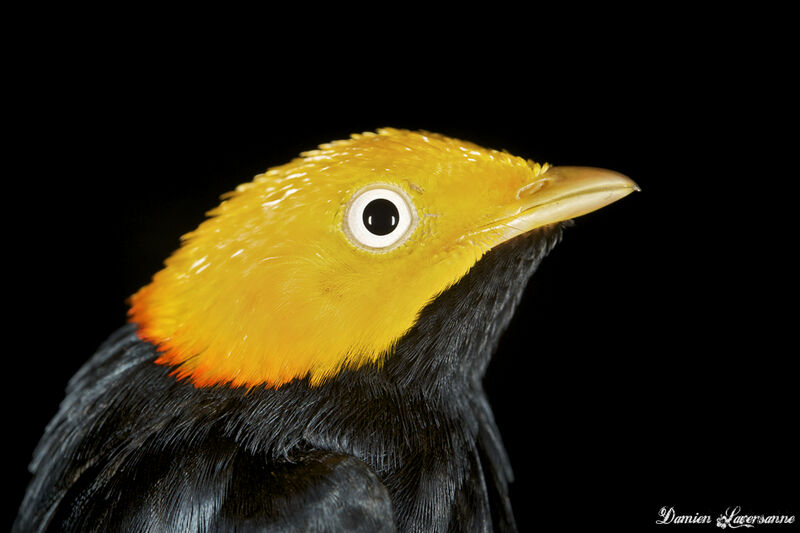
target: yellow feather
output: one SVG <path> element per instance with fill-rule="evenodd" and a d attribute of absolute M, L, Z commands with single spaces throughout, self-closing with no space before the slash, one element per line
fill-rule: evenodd
<path fill-rule="evenodd" d="M 412 326 L 423 306 L 461 278 L 487 250 L 509 237 L 501 231 L 474 231 L 504 217 L 517 192 L 548 170 L 548 166 L 436 134 L 384 129 L 325 144 L 282 166 L 271 169 L 224 196 L 224 200 L 196 230 L 185 236 L 182 244 L 148 285 L 132 296 L 131 320 L 139 325 L 140 336 L 159 346 L 163 354 L 157 362 L 177 366 L 177 373 L 202 386 L 223 383 L 276 386 L 307 375 L 315 385 L 345 368 L 377 363 Z M 343 229 L 345 209 L 354 193 L 371 184 L 385 184 L 401 190 L 413 201 L 419 221 L 407 241 L 387 252 L 376 253 L 354 244 Z"/>

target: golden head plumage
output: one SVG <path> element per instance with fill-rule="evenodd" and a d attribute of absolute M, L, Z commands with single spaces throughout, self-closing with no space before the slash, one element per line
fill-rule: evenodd
<path fill-rule="evenodd" d="M 157 345 L 162 353 L 157 363 L 176 366 L 176 372 L 199 386 L 218 384 L 279 386 L 293 379 L 307 376 L 316 385 L 344 368 L 379 363 L 414 323 L 422 307 L 458 280 L 492 247 L 529 230 L 578 216 L 615 201 L 637 188 L 627 177 L 608 171 L 578 167 L 552 167 L 436 134 L 385 129 L 320 146 L 285 165 L 271 169 L 226 195 L 224 200 L 196 230 L 183 237 L 182 244 L 148 285 L 132 296 L 131 320 L 138 324 L 140 337 Z M 388 202 L 391 224 L 379 230 L 366 228 L 373 200 Z"/>

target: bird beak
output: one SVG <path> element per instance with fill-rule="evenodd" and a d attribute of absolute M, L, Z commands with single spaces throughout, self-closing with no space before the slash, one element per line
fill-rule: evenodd
<path fill-rule="evenodd" d="M 549 169 L 533 182 L 526 185 L 518 190 L 514 199 L 500 218 L 480 228 L 477 233 L 490 233 L 497 244 L 539 227 L 574 218 L 589 213 L 614 202 L 640 189 L 632 179 L 613 171 L 589 167 L 556 166 Z"/>

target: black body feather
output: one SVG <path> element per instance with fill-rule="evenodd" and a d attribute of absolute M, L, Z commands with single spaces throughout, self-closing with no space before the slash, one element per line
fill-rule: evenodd
<path fill-rule="evenodd" d="M 319 387 L 310 387 L 306 380 L 296 380 L 277 389 L 216 387 L 199 388 L 170 376 L 170 368 L 154 364 L 157 348 L 137 338 L 134 325 L 126 326 L 112 336 L 70 382 L 65 399 L 38 446 L 31 467 L 34 475 L 12 531 L 339 531 L 480 532 L 516 530 L 507 490 L 513 475 L 481 383 L 493 350 L 511 317 L 530 275 L 559 239 L 563 223 L 510 240 L 487 253 L 464 278 L 431 302 L 383 365 L 344 371 Z"/>

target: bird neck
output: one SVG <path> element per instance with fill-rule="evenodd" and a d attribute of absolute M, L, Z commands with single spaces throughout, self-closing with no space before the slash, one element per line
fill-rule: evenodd
<path fill-rule="evenodd" d="M 382 370 L 392 382 L 404 387 L 417 386 L 429 390 L 437 390 L 445 386 L 449 387 L 454 380 L 480 383 L 491 357 L 521 298 L 526 284 L 542 260 L 558 242 L 565 223 L 545 227 L 506 242 L 489 251 L 463 278 L 442 293 L 423 309 L 416 323 L 398 343 L 393 354 L 388 356 Z"/>

